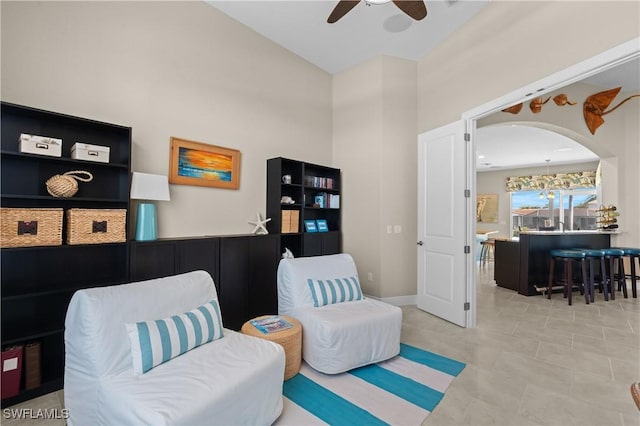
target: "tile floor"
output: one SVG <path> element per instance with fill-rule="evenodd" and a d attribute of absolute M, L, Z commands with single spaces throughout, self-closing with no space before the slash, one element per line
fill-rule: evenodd
<path fill-rule="evenodd" d="M 621 295 L 614 301 L 605 302 L 597 293 L 595 304 L 585 305 L 583 299 L 576 298 L 572 307 L 560 295 L 555 293 L 550 301 L 542 297 L 526 297 L 495 286 L 492 267 L 491 263 L 479 269 L 478 308 L 478 326 L 474 329 L 463 329 L 410 306 L 403 307 L 404 316 L 402 334 L 402 341 L 467 363 L 467 367 L 453 383 L 440 404 L 423 425 L 485 425 L 528 426 L 533 425 L 640 426 L 640 411 L 635 406 L 629 390 L 631 383 L 640 380 L 640 299 L 623 299 Z M 62 390 L 18 405 L 11 408 L 62 408 L 63 400 Z M 6 419 L 3 415 L 2 424 L 9 426 L 63 426 L 65 420 L 24 420 Z"/>

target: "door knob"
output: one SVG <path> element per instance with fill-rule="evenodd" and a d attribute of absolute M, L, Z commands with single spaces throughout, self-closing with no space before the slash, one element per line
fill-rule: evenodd
<path fill-rule="evenodd" d="M 418 241 L 417 244 L 418 246 L 422 246 L 424 244 L 423 241 Z"/>

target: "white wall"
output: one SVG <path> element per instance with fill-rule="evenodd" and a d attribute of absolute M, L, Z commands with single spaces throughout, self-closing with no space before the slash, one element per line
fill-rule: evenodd
<path fill-rule="evenodd" d="M 415 294 L 416 272 L 416 228 L 415 213 L 417 208 L 416 195 L 416 179 L 417 161 L 414 153 L 416 145 L 416 64 L 411 61 L 383 56 L 333 76 L 333 152 L 334 164 L 343 170 L 343 188 L 345 195 L 343 206 L 344 249 L 355 257 L 365 293 L 378 297 L 389 297 Z M 392 234 L 387 233 L 387 226 L 392 226 Z M 369 281 L 369 272 L 373 279 Z"/>
<path fill-rule="evenodd" d="M 254 227 L 246 222 L 255 219 L 256 212 L 265 213 L 266 159 L 278 156 L 331 165 L 331 76 L 325 72 L 262 37 L 203 2 L 1 2 L 2 74 L 1 78 L 2 100 L 133 127 L 132 170 L 168 175 L 170 136 L 238 149 L 242 152 L 240 190 L 231 190 L 175 185 L 170 188 L 171 201 L 158 203 L 160 237 L 248 233 Z"/>
<path fill-rule="evenodd" d="M 381 185 L 380 163 L 382 140 L 382 57 L 376 59 L 333 76 L 333 122 L 332 149 L 335 166 L 342 169 L 342 191 L 344 195 L 341 201 L 343 233 L 343 248 L 345 252 L 351 253 L 358 267 L 364 293 L 380 297 L 381 291 L 380 278 L 381 268 L 380 260 L 381 252 L 379 240 L 380 229 Z M 373 281 L 368 280 L 368 273 L 373 274 Z"/>
<path fill-rule="evenodd" d="M 415 295 L 417 279 L 417 222 L 416 218 L 417 202 L 417 159 L 415 152 L 417 145 L 417 63 L 386 57 L 383 62 L 383 142 L 380 161 L 381 189 L 381 203 L 379 228 L 381 249 L 381 296 L 385 298 L 402 295 Z M 388 234 L 388 226 L 392 226 L 392 234 Z"/>

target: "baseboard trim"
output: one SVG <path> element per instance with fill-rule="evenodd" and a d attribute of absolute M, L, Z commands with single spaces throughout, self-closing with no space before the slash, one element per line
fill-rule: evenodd
<path fill-rule="evenodd" d="M 365 298 L 366 297 L 387 303 L 397 306 L 416 305 L 417 295 L 400 296 L 381 298 L 368 295 L 365 294 Z"/>

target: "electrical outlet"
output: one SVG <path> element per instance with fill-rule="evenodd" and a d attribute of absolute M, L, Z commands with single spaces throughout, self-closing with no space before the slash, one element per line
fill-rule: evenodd
<path fill-rule="evenodd" d="M 398 234 L 401 233 L 402 229 L 401 225 L 394 225 L 394 228 L 393 226 L 394 233 Z"/>
<path fill-rule="evenodd" d="M 367 276 L 368 280 L 369 281 L 373 281 L 374 279 L 373 273 L 372 272 L 368 272 Z"/>
<path fill-rule="evenodd" d="M 392 232 L 392 225 L 387 225 L 386 230 L 387 234 L 391 234 Z"/>

